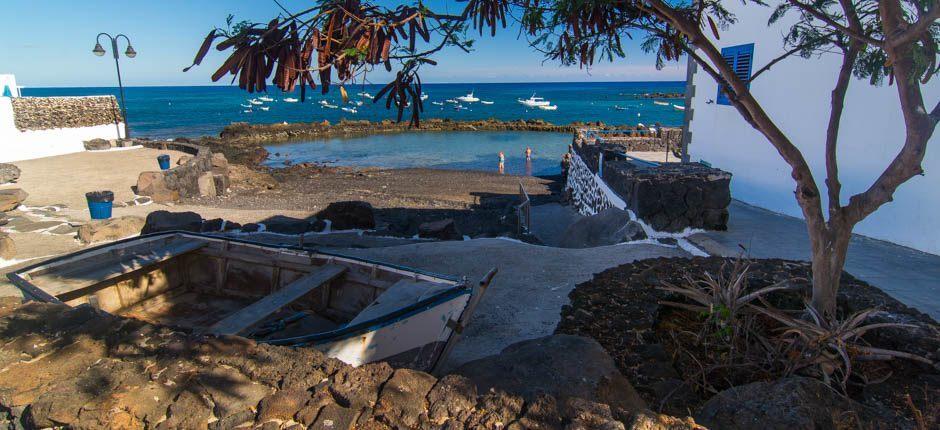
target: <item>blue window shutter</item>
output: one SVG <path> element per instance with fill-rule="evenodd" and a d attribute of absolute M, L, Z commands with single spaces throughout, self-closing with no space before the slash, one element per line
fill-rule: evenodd
<path fill-rule="evenodd" d="M 746 85 L 749 88 L 753 62 L 753 55 L 754 43 L 723 48 L 721 53 L 726 62 L 732 69 L 739 79 L 741 79 Z M 726 105 L 731 105 L 730 101 L 727 96 L 726 91 L 732 91 L 729 86 L 720 84 L 716 101 L 717 104 Z"/>

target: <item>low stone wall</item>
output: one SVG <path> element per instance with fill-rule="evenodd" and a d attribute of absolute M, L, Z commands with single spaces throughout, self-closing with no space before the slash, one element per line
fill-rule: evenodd
<path fill-rule="evenodd" d="M 566 185 L 579 212 L 588 215 L 599 212 L 612 206 L 633 211 L 637 217 L 658 231 L 679 232 L 687 228 L 696 228 L 712 230 L 726 230 L 729 213 L 727 208 L 730 203 L 730 173 L 696 163 L 645 163 L 631 160 L 623 156 L 619 146 L 606 144 L 576 143 L 568 169 Z M 599 165 L 603 153 L 603 166 Z"/>
<path fill-rule="evenodd" d="M 682 128 L 662 127 L 652 129 L 641 127 L 631 127 L 619 129 L 601 129 L 593 128 L 580 128 L 575 131 L 574 144 L 602 144 L 609 149 L 618 148 L 623 152 L 657 152 L 676 151 L 681 145 Z"/>
<path fill-rule="evenodd" d="M 88 97 L 20 97 L 12 99 L 13 112 L 15 125 L 20 131 L 87 127 L 119 123 L 123 122 L 118 102 L 114 96 L 90 96 Z"/>
<path fill-rule="evenodd" d="M 698 163 L 664 163 L 657 166 L 643 166 L 629 160 L 605 160 L 602 173 L 603 182 L 625 199 L 627 207 L 657 231 L 679 232 L 689 227 L 712 230 L 726 230 L 729 213 L 727 208 L 731 201 L 730 188 L 731 174 L 714 168 L 710 168 Z"/>
<path fill-rule="evenodd" d="M 427 373 L 377 363 L 353 367 L 311 348 L 280 347 L 256 343 L 240 337 L 206 338 L 107 314 L 85 305 L 76 308 L 35 302 L 18 307 L 8 301 L 0 303 L 0 360 L 7 371 L 0 374 L 0 428 L 107 428 L 224 429 L 241 428 L 272 429 L 401 429 L 413 428 L 472 429 L 694 429 L 694 423 L 645 410 L 631 411 L 575 397 L 560 399 L 545 394 L 532 399 L 498 390 L 478 391 L 475 383 L 462 376 L 448 375 L 439 379 Z"/>

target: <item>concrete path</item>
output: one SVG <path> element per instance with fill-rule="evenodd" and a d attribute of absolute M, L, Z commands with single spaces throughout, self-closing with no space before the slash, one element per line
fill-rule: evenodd
<path fill-rule="evenodd" d="M 940 256 L 926 253 L 891 243 L 855 234 L 850 243 L 845 270 L 854 276 L 880 288 L 896 299 L 933 317 L 940 320 Z M 725 250 L 722 254 L 731 256 L 740 254 L 742 247 L 747 250 L 747 255 L 758 258 L 779 258 L 809 261 L 810 257 L 809 239 L 805 224 L 801 219 L 783 215 L 737 201 L 733 201 L 730 207 L 729 229 L 725 232 L 708 232 L 703 235 L 724 246 Z"/>
<path fill-rule="evenodd" d="M 449 369 L 472 360 L 498 353 L 510 344 L 551 334 L 560 319 L 561 307 L 568 303 L 568 294 L 576 284 L 590 280 L 593 275 L 606 269 L 637 260 L 657 257 L 690 256 L 679 248 L 645 244 L 637 245 L 621 245 L 584 249 L 564 249 L 532 245 L 504 239 L 473 239 L 475 240 L 426 243 L 376 249 L 346 249 L 344 253 L 451 275 L 467 276 L 474 283 L 493 267 L 497 267 L 499 272 L 477 308 L 469 326 L 451 356 L 448 365 Z"/>
<path fill-rule="evenodd" d="M 558 246 L 567 227 L 582 217 L 572 206 L 557 204 L 559 203 L 550 203 L 542 205 L 533 206 L 530 213 L 532 226 L 530 232 L 544 244 L 550 246 Z"/>

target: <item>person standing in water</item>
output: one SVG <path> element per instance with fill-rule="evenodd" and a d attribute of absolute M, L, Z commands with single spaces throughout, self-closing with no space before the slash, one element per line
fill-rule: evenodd
<path fill-rule="evenodd" d="M 500 174 L 503 174 L 504 172 L 505 155 L 501 150 L 498 154 L 498 170 Z"/>
<path fill-rule="evenodd" d="M 527 146 L 524 152 L 525 160 L 525 173 L 528 177 L 532 175 L 532 161 L 531 157 L 532 153 L 531 147 Z"/>
<path fill-rule="evenodd" d="M 532 150 L 529 146 L 527 146 L 524 153 L 525 155 L 525 159 L 528 160 L 526 161 L 531 160 Z"/>

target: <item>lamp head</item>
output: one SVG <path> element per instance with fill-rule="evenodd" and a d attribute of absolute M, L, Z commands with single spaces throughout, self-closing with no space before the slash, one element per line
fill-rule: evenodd
<path fill-rule="evenodd" d="M 125 54 L 128 58 L 132 58 L 136 57 L 137 54 L 133 47 L 130 45 L 128 45 L 127 50 L 126 48 Z"/>
<path fill-rule="evenodd" d="M 92 51 L 96 56 L 102 56 L 105 54 L 105 50 L 103 48 L 100 44 L 101 43 L 97 43 Z"/>

